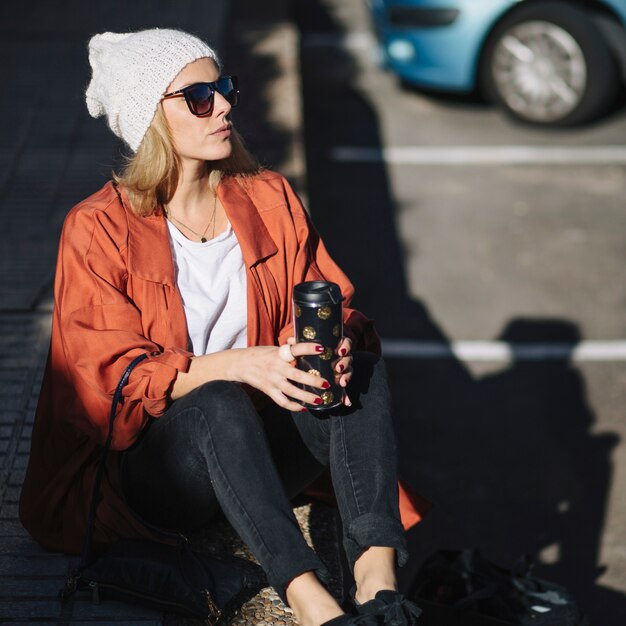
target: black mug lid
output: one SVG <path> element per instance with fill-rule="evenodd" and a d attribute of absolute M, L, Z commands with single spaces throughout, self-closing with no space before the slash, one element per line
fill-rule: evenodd
<path fill-rule="evenodd" d="M 307 304 L 339 304 L 344 298 L 341 293 L 340 287 L 335 282 L 319 281 L 309 281 L 300 283 L 294 286 L 293 293 L 293 297 L 296 302 Z"/>

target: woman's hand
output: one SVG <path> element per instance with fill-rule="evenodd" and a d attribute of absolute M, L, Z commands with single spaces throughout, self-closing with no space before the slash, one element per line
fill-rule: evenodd
<path fill-rule="evenodd" d="M 294 412 L 305 410 L 296 400 L 310 404 L 321 404 L 322 400 L 320 396 L 302 389 L 292 383 L 299 383 L 322 390 L 330 387 L 329 382 L 318 376 L 299 370 L 292 364 L 282 360 L 278 353 L 280 347 L 272 346 L 259 346 L 233 351 L 237 356 L 231 371 L 231 380 L 246 383 L 262 391 L 280 406 Z M 296 343 L 292 336 L 288 342 L 294 358 L 307 355 L 318 355 L 324 349 L 320 344 L 309 342 Z"/>
<path fill-rule="evenodd" d="M 347 337 L 343 337 L 335 353 L 340 357 L 333 365 L 336 373 L 334 382 L 344 388 L 342 396 L 342 403 L 347 406 L 353 406 L 349 398 L 345 389 L 353 374 L 352 363 L 353 358 L 351 354 L 352 341 Z M 289 337 L 286 342 L 291 346 L 295 345 L 296 341 L 295 337 Z"/>
<path fill-rule="evenodd" d="M 343 337 L 337 349 L 337 353 L 340 357 L 338 361 L 334 364 L 336 375 L 335 382 L 344 388 L 342 399 L 343 404 L 347 406 L 353 406 L 346 392 L 345 388 L 351 379 L 353 371 L 352 366 L 352 362 L 353 358 L 351 354 L 352 341 L 347 337 Z"/>

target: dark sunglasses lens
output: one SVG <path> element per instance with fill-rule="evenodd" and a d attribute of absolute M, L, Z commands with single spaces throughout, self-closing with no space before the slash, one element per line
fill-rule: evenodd
<path fill-rule="evenodd" d="M 200 84 L 192 85 L 186 93 L 190 105 L 194 114 L 197 115 L 204 115 L 210 113 L 212 108 L 213 94 L 208 84 L 204 84 Z"/>
<path fill-rule="evenodd" d="M 226 76 L 218 79 L 216 83 L 217 90 L 233 107 L 237 105 L 239 101 L 239 94 L 237 86 L 237 78 L 233 76 Z"/>

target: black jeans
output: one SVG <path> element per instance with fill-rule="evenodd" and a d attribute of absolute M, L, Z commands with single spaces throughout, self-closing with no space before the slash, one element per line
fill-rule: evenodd
<path fill-rule="evenodd" d="M 384 361 L 373 353 L 355 352 L 352 378 L 347 389 L 354 406 L 337 408 L 323 413 L 290 412 L 273 404 L 269 410 L 257 411 L 247 393 L 236 383 L 219 380 L 206 383 L 174 402 L 160 418 L 151 420 L 136 443 L 121 455 L 122 488 L 129 506 L 150 523 L 182 532 L 202 528 L 221 510 L 261 564 L 269 581 L 286 604 L 285 588 L 294 577 L 312 569 L 326 583 L 329 575 L 319 557 L 308 547 L 294 515 L 290 499 L 299 493 L 329 465 L 344 531 L 343 543 L 350 569 L 363 551 L 372 545 L 395 547 L 398 567 L 409 559 L 398 507 L 396 447 L 390 411 L 390 400 Z"/>

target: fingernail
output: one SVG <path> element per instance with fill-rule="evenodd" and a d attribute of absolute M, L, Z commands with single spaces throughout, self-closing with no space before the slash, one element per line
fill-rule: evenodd
<path fill-rule="evenodd" d="M 326 389 L 330 388 L 330 384 L 326 381 L 324 381 L 322 385 L 322 388 Z"/>
<path fill-rule="evenodd" d="M 341 356 L 344 356 L 347 352 L 348 351 L 344 348 L 343 347 L 340 351 Z"/>
<path fill-rule="evenodd" d="M 342 372 L 345 368 L 346 367 L 342 364 L 339 364 L 337 368 L 338 370 L 338 371 Z"/>
<path fill-rule="evenodd" d="M 317 405 L 321 404 L 323 402 L 322 398 L 318 397 L 316 399 L 315 397 L 314 403 Z"/>
<path fill-rule="evenodd" d="M 324 347 L 319 345 L 315 347 L 316 351 L 318 352 L 322 352 L 324 351 Z"/>
<path fill-rule="evenodd" d="M 304 407 L 299 411 L 302 412 L 306 412 L 309 410 L 305 407 Z"/>

